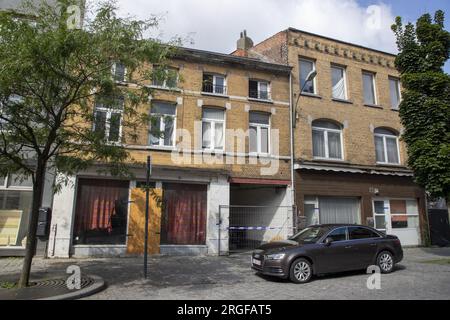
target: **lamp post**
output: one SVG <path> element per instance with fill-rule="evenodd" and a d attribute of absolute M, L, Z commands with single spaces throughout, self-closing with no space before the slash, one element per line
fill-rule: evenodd
<path fill-rule="evenodd" d="M 306 80 L 301 89 L 299 93 L 294 106 L 292 106 L 291 115 L 290 131 L 291 135 L 291 175 L 292 203 L 296 204 L 296 192 L 295 187 L 294 170 L 295 152 L 294 141 L 295 143 L 294 134 L 294 128 L 296 128 L 297 112 L 297 108 L 301 94 L 303 91 L 307 83 L 314 80 L 317 74 L 317 70 L 312 70 L 307 76 Z M 291 75 L 290 80 L 291 102 L 292 100 L 292 77 Z"/>

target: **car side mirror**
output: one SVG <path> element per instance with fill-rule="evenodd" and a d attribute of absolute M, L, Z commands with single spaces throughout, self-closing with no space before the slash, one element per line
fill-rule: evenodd
<path fill-rule="evenodd" d="M 332 244 L 333 240 L 333 238 L 329 237 L 327 237 L 324 242 L 325 246 L 330 246 Z"/>

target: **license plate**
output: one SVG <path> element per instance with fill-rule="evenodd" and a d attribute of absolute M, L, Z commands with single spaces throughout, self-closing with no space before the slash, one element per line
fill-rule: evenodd
<path fill-rule="evenodd" d="M 261 266 L 261 261 L 256 259 L 252 259 L 252 263 L 255 265 Z"/>

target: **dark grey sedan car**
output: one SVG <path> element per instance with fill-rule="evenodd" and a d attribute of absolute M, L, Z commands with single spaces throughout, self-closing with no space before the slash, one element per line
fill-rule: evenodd
<path fill-rule="evenodd" d="M 287 278 L 296 283 L 307 283 L 313 275 L 363 269 L 371 265 L 377 265 L 383 274 L 393 272 L 394 265 L 403 259 L 403 252 L 400 241 L 396 236 L 386 235 L 370 227 L 357 225 L 339 225 L 320 225 L 308 227 L 292 237 L 288 240 L 269 243 L 263 245 L 252 253 L 252 268 L 259 273 L 266 275 Z"/>

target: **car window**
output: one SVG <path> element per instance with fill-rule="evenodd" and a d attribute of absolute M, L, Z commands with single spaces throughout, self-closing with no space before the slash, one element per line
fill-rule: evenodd
<path fill-rule="evenodd" d="M 342 227 L 334 230 L 327 235 L 327 238 L 332 238 L 333 240 L 333 242 L 340 241 L 345 241 L 346 239 L 346 227 Z"/>
<path fill-rule="evenodd" d="M 352 240 L 359 239 L 378 238 L 379 236 L 378 234 L 371 230 L 366 228 L 360 227 L 349 227 L 349 239 Z"/>
<path fill-rule="evenodd" d="M 314 243 L 318 241 L 325 233 L 328 229 L 321 227 L 311 227 L 304 229 L 295 235 L 290 238 L 290 240 L 296 241 L 300 243 Z"/>

